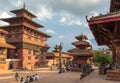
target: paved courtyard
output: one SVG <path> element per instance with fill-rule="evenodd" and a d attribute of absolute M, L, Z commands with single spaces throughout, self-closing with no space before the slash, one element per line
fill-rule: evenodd
<path fill-rule="evenodd" d="M 80 77 L 80 73 L 78 72 L 67 72 L 60 74 L 59 75 L 57 71 L 49 72 L 51 71 L 37 72 L 33 71 L 27 72 L 18 72 L 20 73 L 20 77 L 24 77 L 24 78 L 28 75 L 32 75 L 37 73 L 38 75 L 39 73 L 40 79 L 37 81 L 31 82 L 34 83 L 120 83 L 120 81 L 114 81 L 106 80 L 104 75 L 98 75 L 98 70 L 96 70 L 89 75 L 81 80 L 79 79 Z M 14 73 L 11 73 L 7 74 L 0 74 L 0 83 L 20 83 L 20 82 L 15 80 L 14 75 Z"/>

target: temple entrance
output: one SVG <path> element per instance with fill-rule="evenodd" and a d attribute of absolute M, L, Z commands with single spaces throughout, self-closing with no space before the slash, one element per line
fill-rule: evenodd
<path fill-rule="evenodd" d="M 10 61 L 9 65 L 9 69 L 13 69 L 14 68 L 14 64 L 13 61 Z"/>

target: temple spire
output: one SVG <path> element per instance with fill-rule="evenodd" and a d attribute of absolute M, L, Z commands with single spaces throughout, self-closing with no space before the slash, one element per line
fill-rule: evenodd
<path fill-rule="evenodd" d="M 26 10 L 26 6 L 24 1 L 23 8 L 24 9 Z"/>

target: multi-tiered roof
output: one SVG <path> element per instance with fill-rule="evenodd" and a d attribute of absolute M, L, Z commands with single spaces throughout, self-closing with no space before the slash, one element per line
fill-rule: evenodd
<path fill-rule="evenodd" d="M 0 19 L 1 20 L 9 23 L 11 25 L 2 26 L 3 30 L 5 28 L 18 27 L 24 27 L 22 26 L 27 27 L 39 33 L 40 34 L 41 34 L 49 38 L 50 37 L 52 36 L 50 36 L 47 34 L 46 34 L 39 30 L 36 29 L 39 28 L 43 28 L 43 25 L 39 24 L 32 20 L 32 18 L 33 18 L 37 17 L 26 9 L 25 4 L 24 4 L 22 9 L 15 10 L 11 11 L 12 13 L 16 14 L 16 17 L 6 18 L 4 18 Z"/>
<path fill-rule="evenodd" d="M 70 55 L 74 56 L 75 58 L 75 56 L 84 57 L 91 57 L 92 55 L 92 54 L 89 49 L 91 48 L 91 46 L 89 42 L 87 41 L 88 39 L 85 35 L 81 34 L 81 35 L 74 37 L 79 41 L 71 43 L 77 48 L 75 48 L 68 51 L 69 53 L 70 51 Z"/>

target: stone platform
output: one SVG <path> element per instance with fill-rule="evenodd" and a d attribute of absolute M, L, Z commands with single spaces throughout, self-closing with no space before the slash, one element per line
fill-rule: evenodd
<path fill-rule="evenodd" d="M 107 76 L 106 79 L 111 80 L 120 80 L 120 69 L 113 69 L 115 70 L 110 70 L 107 72 Z"/>

